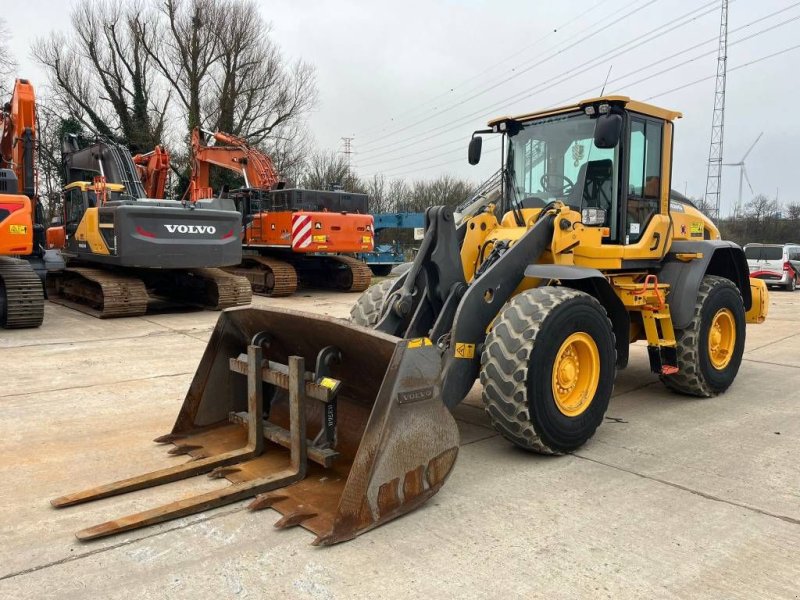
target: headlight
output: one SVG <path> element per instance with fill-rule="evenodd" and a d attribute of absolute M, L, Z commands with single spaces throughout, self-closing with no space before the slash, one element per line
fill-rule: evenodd
<path fill-rule="evenodd" d="M 587 208 L 582 210 L 582 221 L 585 226 L 595 226 L 604 224 L 606 217 L 606 211 L 602 209 L 592 208 Z"/>

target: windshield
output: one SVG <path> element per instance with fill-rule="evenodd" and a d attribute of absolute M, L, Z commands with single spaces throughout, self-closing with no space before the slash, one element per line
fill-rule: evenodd
<path fill-rule="evenodd" d="M 540 119 L 524 124 L 516 134 L 509 137 L 508 161 L 510 196 L 524 207 L 539 207 L 551 201 L 560 200 L 575 208 L 599 208 L 606 211 L 606 226 L 612 227 L 611 238 L 616 237 L 616 221 L 610 217 L 617 213 L 618 148 L 601 149 L 594 146 L 595 121 L 583 112 L 574 112 Z"/>

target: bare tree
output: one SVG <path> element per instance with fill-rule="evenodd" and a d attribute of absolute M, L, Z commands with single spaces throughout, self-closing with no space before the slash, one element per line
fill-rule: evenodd
<path fill-rule="evenodd" d="M 157 69 L 167 81 L 182 105 L 189 131 L 203 124 L 202 115 L 203 105 L 208 102 L 209 79 L 212 66 L 219 60 L 219 37 L 217 29 L 226 12 L 217 0 L 166 0 L 158 5 L 156 19 L 137 22 L 137 35 L 143 50 L 150 58 Z"/>
<path fill-rule="evenodd" d="M 776 216 L 777 208 L 777 201 L 769 199 L 765 194 L 758 194 L 750 201 L 745 205 L 745 213 L 747 217 L 759 223 Z"/>
<path fill-rule="evenodd" d="M 800 220 L 800 202 L 793 202 L 786 205 L 786 218 L 790 220 L 795 222 Z"/>
<path fill-rule="evenodd" d="M 61 211 L 61 191 L 64 183 L 61 156 L 61 143 L 65 134 L 82 134 L 83 130 L 79 122 L 71 117 L 63 118 L 55 111 L 50 108 L 50 100 L 45 96 L 40 96 L 37 100 L 37 135 L 38 187 L 39 199 L 43 206 L 47 223 Z"/>
<path fill-rule="evenodd" d="M 142 48 L 152 34 L 140 1 L 133 0 L 122 5 L 105 1 L 84 0 L 73 8 L 71 15 L 72 35 L 53 33 L 33 45 L 33 54 L 47 70 L 56 108 L 80 121 L 90 132 L 123 141 L 135 152 L 146 151 L 162 141 L 170 95 L 160 91 L 154 80 L 155 75 L 149 57 Z"/>
<path fill-rule="evenodd" d="M 333 151 L 328 152 L 315 152 L 309 159 L 301 179 L 302 186 L 308 189 L 319 189 L 324 190 L 339 187 L 347 191 L 364 192 L 364 187 L 360 180 L 350 171 L 347 161 L 344 156 Z"/>
<path fill-rule="evenodd" d="M 270 28 L 261 15 L 255 2 L 250 0 L 165 0 L 156 9 L 158 19 L 142 21 L 139 33 L 142 47 L 181 103 L 188 131 L 197 126 L 233 133 L 256 145 L 269 140 L 280 150 L 285 150 L 285 140 L 316 102 L 317 98 L 314 68 L 302 62 L 287 66 L 278 48 L 269 36 Z"/>
<path fill-rule="evenodd" d="M 9 42 L 11 35 L 3 19 L 0 19 L 0 103 L 6 102 L 6 96 L 10 95 L 17 66 L 16 62 L 9 46 Z"/>

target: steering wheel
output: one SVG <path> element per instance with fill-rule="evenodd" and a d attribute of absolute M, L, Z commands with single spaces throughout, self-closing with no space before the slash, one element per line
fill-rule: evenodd
<path fill-rule="evenodd" d="M 561 194 L 568 196 L 571 192 L 574 186 L 574 182 L 567 177 L 559 173 L 555 173 L 545 172 L 540 179 L 540 184 L 543 190 L 548 193 L 554 195 Z M 556 185 L 551 185 L 552 179 L 558 179 Z"/>

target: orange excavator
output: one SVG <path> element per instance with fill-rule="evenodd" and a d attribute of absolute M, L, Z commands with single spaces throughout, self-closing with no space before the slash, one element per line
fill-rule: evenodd
<path fill-rule="evenodd" d="M 301 282 L 304 286 L 356 292 L 365 290 L 370 285 L 371 271 L 365 263 L 345 254 L 371 251 L 373 247 L 373 217 L 368 215 L 367 195 L 340 191 L 328 191 L 285 188 L 270 157 L 249 145 L 244 139 L 222 132 L 210 132 L 195 128 L 192 134 L 192 173 L 187 195 L 194 201 L 214 196 L 210 181 L 212 165 L 235 172 L 244 179 L 244 187 L 229 192 L 243 216 L 243 259 L 240 265 L 225 270 L 247 277 L 256 293 L 272 296 L 284 296 L 292 294 Z"/>
<path fill-rule="evenodd" d="M 36 194 L 35 156 L 36 140 L 36 121 L 35 98 L 33 87 L 27 80 L 17 79 L 9 102 L 2 106 L 2 131 L 0 135 L 0 326 L 7 328 L 39 327 L 43 321 L 44 299 L 42 282 L 37 274 L 32 262 L 42 258 L 44 226 L 43 212 Z"/>
<path fill-rule="evenodd" d="M 145 190 L 146 197 L 159 199 L 165 197 L 165 192 L 170 162 L 170 158 L 169 154 L 162 146 L 158 145 L 151 151 L 147 153 L 134 155 L 132 159 L 134 163 Z"/>

